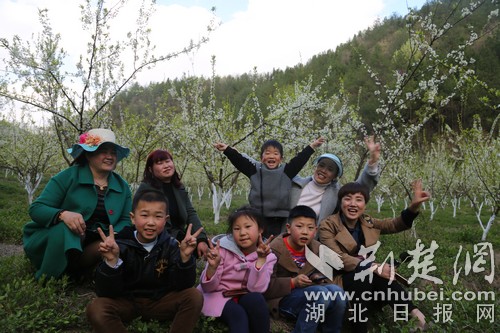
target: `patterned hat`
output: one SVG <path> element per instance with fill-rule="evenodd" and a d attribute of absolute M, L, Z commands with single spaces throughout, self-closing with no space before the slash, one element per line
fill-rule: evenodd
<path fill-rule="evenodd" d="M 74 159 L 78 158 L 83 151 L 92 152 L 96 151 L 102 144 L 107 143 L 111 143 L 115 146 L 117 154 L 117 162 L 124 158 L 128 156 L 130 149 L 122 146 L 116 143 L 116 138 L 114 132 L 108 129 L 99 128 L 97 129 L 92 129 L 85 133 L 81 134 L 79 139 L 79 143 L 75 144 L 70 148 L 66 149 L 71 155 Z"/>

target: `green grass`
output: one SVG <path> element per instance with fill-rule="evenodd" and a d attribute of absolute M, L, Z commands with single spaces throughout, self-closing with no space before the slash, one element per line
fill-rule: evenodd
<path fill-rule="evenodd" d="M 431 222 L 429 211 L 423 210 L 417 220 L 416 230 L 417 238 L 413 237 L 409 231 L 391 235 L 382 235 L 380 239 L 382 245 L 377 253 L 377 261 L 382 262 L 392 251 L 396 259 L 399 259 L 399 254 L 404 251 L 415 250 L 418 238 L 424 246 L 421 251 L 429 251 L 421 256 L 420 263 L 424 259 L 424 255 L 433 254 L 432 265 L 436 269 L 426 274 L 441 279 L 443 284 L 436 284 L 419 277 L 415 279 L 410 288 L 427 292 L 432 291 L 443 294 L 443 300 L 425 300 L 416 302 L 428 319 L 436 321 L 438 307 L 444 304 L 451 304 L 451 318 L 453 322 L 444 323 L 436 322 L 432 331 L 441 332 L 500 332 L 500 321 L 498 314 L 494 323 L 484 320 L 476 321 L 476 307 L 480 304 L 494 304 L 496 314 L 499 309 L 498 293 L 500 282 L 496 273 L 491 284 L 484 279 L 491 271 L 491 259 L 498 268 L 500 241 L 498 226 L 494 225 L 488 235 L 486 242 L 490 243 L 494 253 L 492 257 L 485 257 L 485 264 L 479 264 L 477 270 L 466 270 L 466 257 L 470 256 L 472 266 L 478 260 L 474 246 L 481 243 L 482 231 L 474 213 L 470 207 L 464 203 L 456 218 L 452 217 L 452 207 L 438 210 Z M 453 300 L 454 295 L 476 296 L 481 292 L 492 292 L 496 297 L 492 300 L 487 301 L 469 300 Z M 405 263 L 398 268 L 398 272 L 408 278 L 416 272 Z M 392 211 L 387 207 L 378 215 L 374 206 L 371 210 L 373 216 L 384 217 L 392 217 Z M 384 309 L 384 316 L 392 318 L 392 312 L 388 309 Z M 398 326 L 386 323 L 386 327 L 396 331 Z M 434 240 L 437 246 L 433 252 L 429 250 Z M 483 219 L 487 220 L 487 216 L 483 214 Z M 453 282 L 456 273 L 458 279 Z"/>
<path fill-rule="evenodd" d="M 493 291 L 495 296 L 495 301 L 461 300 L 437 301 L 425 300 L 415 302 L 429 319 L 435 322 L 430 332 L 500 332 L 500 320 L 497 315 L 493 324 L 485 320 L 476 322 L 476 305 L 481 304 L 494 304 L 496 314 L 500 311 L 497 292 L 500 286 L 499 280 L 496 276 L 492 284 L 485 280 L 485 276 L 490 273 L 488 269 L 482 272 L 465 272 L 465 260 L 468 252 L 473 265 L 476 260 L 474 246 L 480 242 L 482 231 L 473 211 L 466 203 L 462 203 L 462 207 L 456 218 L 452 218 L 452 207 L 440 208 L 432 221 L 429 220 L 430 212 L 423 210 L 417 221 L 416 231 L 418 237 L 425 246 L 424 250 L 429 248 L 433 240 L 440 246 L 434 252 L 433 265 L 437 268 L 428 274 L 442 280 L 444 284 L 438 285 L 420 278 L 415 279 L 411 287 L 426 292 L 434 291 L 443 293 L 444 297 L 450 298 L 453 292 L 461 292 L 470 295 L 482 291 Z M 66 280 L 52 281 L 41 283 L 33 280 L 33 268 L 23 255 L 0 258 L 0 332 L 91 332 L 84 314 L 86 304 L 94 295 L 90 285 L 77 285 Z M 21 244 L 23 225 L 29 220 L 26 194 L 18 182 L 10 178 L 1 178 L 0 183 L 0 241 L 15 244 Z M 230 209 L 223 208 L 219 225 L 214 225 L 211 201 L 205 194 L 201 201 L 193 195 L 193 203 L 209 235 L 213 235 L 225 232 L 227 215 L 236 208 L 246 203 L 246 198 L 242 195 L 235 195 Z M 397 260 L 401 252 L 415 249 L 417 239 L 408 231 L 397 234 L 381 236 L 381 248 L 376 253 L 377 261 L 383 261 L 391 251 Z M 387 307 L 370 317 L 374 332 L 407 332 L 411 325 L 393 321 L 392 310 Z M 163 332 L 168 330 L 168 323 L 148 322 L 137 320 L 129 325 L 130 332 Z M 223 332 L 227 331 L 223 324 L 212 318 L 201 318 L 198 324 L 197 332 Z M 453 322 L 443 323 L 435 320 L 436 307 L 443 303 L 451 304 Z M 498 225 L 494 224 L 486 241 L 491 242 L 496 258 L 500 258 L 500 238 Z M 381 214 L 376 213 L 375 203 L 370 201 L 368 213 L 375 217 L 392 217 L 392 211 L 388 205 L 383 206 Z M 398 270 L 404 277 L 410 277 L 415 271 L 404 263 Z M 461 269 L 457 283 L 453 283 L 455 261 L 461 245 L 462 251 L 457 263 L 457 269 Z M 273 322 L 273 332 L 284 332 L 291 327 L 278 322 Z M 203 263 L 199 262 L 199 272 L 203 267 Z M 489 262 L 481 267 L 489 267 Z M 397 208 L 398 213 L 404 206 Z M 483 213 L 483 219 L 488 218 Z"/>
<path fill-rule="evenodd" d="M 28 209 L 28 203 L 27 194 L 18 181 L 11 177 L 0 179 L 0 241 L 15 244 L 22 244 L 22 226 L 29 220 Z"/>

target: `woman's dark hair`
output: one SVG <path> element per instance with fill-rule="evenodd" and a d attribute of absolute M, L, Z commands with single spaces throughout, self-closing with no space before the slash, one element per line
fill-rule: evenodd
<path fill-rule="evenodd" d="M 275 140 L 266 140 L 268 141 L 264 142 L 262 146 L 261 145 L 260 157 L 262 157 L 262 155 L 267 148 L 269 147 L 273 147 L 279 150 L 281 157 L 283 157 L 283 148 L 281 144 L 277 141 Z"/>
<path fill-rule="evenodd" d="M 258 210 L 248 205 L 246 205 L 239 208 L 229 215 L 228 220 L 228 225 L 227 234 L 231 234 L 233 226 L 236 220 L 241 216 L 245 216 L 256 222 L 259 228 L 263 231 L 265 230 L 265 224 L 262 216 Z"/>
<path fill-rule="evenodd" d="M 155 188 L 160 189 L 162 188 L 162 182 L 154 176 L 152 170 L 155 163 L 169 159 L 173 161 L 173 157 L 172 157 L 171 153 L 166 150 L 159 149 L 150 153 L 147 158 L 145 167 L 143 175 L 143 182 L 147 183 L 151 185 Z M 180 188 L 182 185 L 182 181 L 181 183 L 180 177 L 176 169 L 172 177 L 171 182 L 175 188 Z"/>
<path fill-rule="evenodd" d="M 370 196 L 368 187 L 360 183 L 356 182 L 351 182 L 346 184 L 341 187 L 338 193 L 338 202 L 341 202 L 342 198 L 347 195 L 350 194 L 360 193 L 364 196 L 365 202 L 366 203 L 368 203 Z"/>
<path fill-rule="evenodd" d="M 82 166 L 88 164 L 88 161 L 86 157 L 87 152 L 83 151 L 81 154 L 70 163 L 71 166 L 75 165 L 79 165 Z"/>
<path fill-rule="evenodd" d="M 340 211 L 341 203 L 343 197 L 349 194 L 361 193 L 363 195 L 366 204 L 368 203 L 370 196 L 368 187 L 360 183 L 356 182 L 351 182 L 344 185 L 339 189 L 337 205 L 334 211 L 334 214 Z"/>

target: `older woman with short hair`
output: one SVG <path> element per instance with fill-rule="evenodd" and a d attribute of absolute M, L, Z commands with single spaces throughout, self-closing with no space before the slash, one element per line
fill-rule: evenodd
<path fill-rule="evenodd" d="M 343 174 L 343 165 L 341 159 L 336 155 L 330 153 L 326 153 L 321 155 L 314 160 L 315 169 L 312 175 L 304 178 L 297 176 L 292 179 L 292 189 L 290 193 L 290 208 L 300 205 L 305 205 L 310 207 L 316 212 L 318 225 L 322 220 L 333 213 L 337 205 L 337 200 L 338 192 L 341 186 L 340 179 Z M 373 137 L 366 137 L 365 143 L 370 155 L 369 160 L 356 182 L 366 185 L 370 192 L 377 185 L 380 171 L 378 162 L 380 154 L 380 144 L 375 142 Z"/>

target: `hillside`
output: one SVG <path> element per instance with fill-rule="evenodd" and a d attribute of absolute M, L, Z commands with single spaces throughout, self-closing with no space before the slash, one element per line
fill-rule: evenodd
<path fill-rule="evenodd" d="M 347 42 L 332 49 L 312 57 L 306 64 L 299 64 L 285 70 L 276 70 L 271 73 L 245 74 L 238 76 L 215 77 L 215 92 L 217 107 L 222 106 L 240 110 L 254 89 L 261 106 L 264 110 L 273 100 L 278 92 L 291 89 L 296 82 L 302 82 L 311 76 L 317 85 L 323 80 L 323 92 L 326 97 L 341 93 L 350 100 L 353 107 L 357 107 L 364 123 L 368 125 L 376 119 L 377 115 L 374 111 L 380 103 L 374 92 L 377 88 L 377 83 L 367 69 L 369 67 L 378 76 L 378 80 L 383 84 L 389 85 L 394 83 L 396 73 L 403 73 L 408 70 L 408 63 L 411 51 L 408 43 L 410 18 L 394 15 L 376 23 L 373 27 L 360 32 Z M 444 25 L 448 22 L 456 22 L 449 32 L 435 41 L 429 41 L 443 59 L 447 59 L 447 52 L 459 43 L 464 45 L 473 29 L 478 33 L 478 39 L 471 47 L 464 46 L 466 59 L 472 59 L 469 66 L 476 72 L 445 106 L 435 105 L 436 111 L 432 119 L 426 123 L 426 132 L 431 136 L 442 129 L 445 124 L 454 129 L 470 126 L 472 115 L 479 114 L 484 123 L 484 128 L 490 128 L 495 116 L 485 105 L 485 100 L 490 105 L 499 105 L 498 89 L 500 85 L 498 74 L 500 70 L 500 37 L 498 17 L 488 21 L 490 12 L 499 6 L 497 1 L 485 1 L 474 16 L 461 20 L 461 13 L 453 9 L 458 2 L 453 0 L 445 0 L 439 5 L 433 0 L 420 9 L 418 15 L 425 15 L 431 13 L 434 25 Z M 197 78 L 187 78 L 183 80 L 169 80 L 143 87 L 136 84 L 115 99 L 112 109 L 117 120 L 119 110 L 127 109 L 141 114 L 146 108 L 177 108 L 176 102 L 168 98 L 170 88 L 178 89 L 187 85 L 189 80 L 198 79 L 204 81 L 205 89 L 203 94 L 204 100 L 208 100 L 211 79 Z M 424 105 L 417 100 L 412 106 L 412 110 L 406 116 L 408 121 L 418 121 L 419 110 Z M 440 96 L 449 96 L 454 88 L 454 79 L 450 78 L 441 89 Z M 423 71 L 422 76 L 435 69 L 435 63 L 429 62 L 429 68 Z M 438 63 L 445 69 L 450 63 Z M 416 85 L 416 77 L 408 86 Z M 428 61 L 429 57 L 424 55 L 423 62 Z M 416 27 L 411 27 L 418 32 L 424 34 Z"/>

